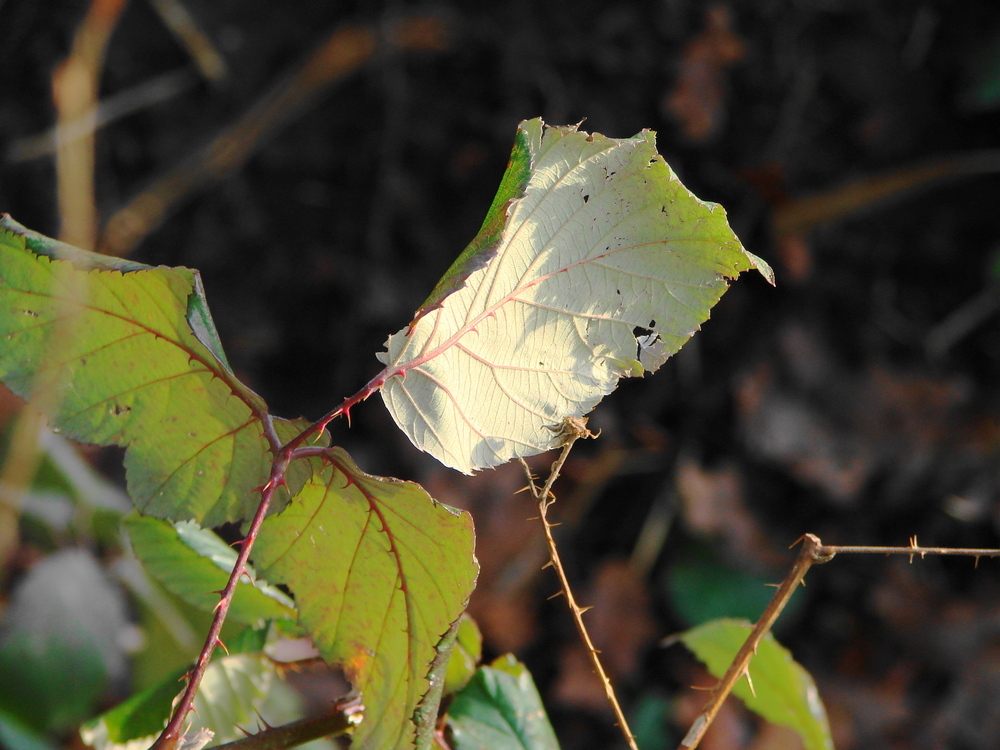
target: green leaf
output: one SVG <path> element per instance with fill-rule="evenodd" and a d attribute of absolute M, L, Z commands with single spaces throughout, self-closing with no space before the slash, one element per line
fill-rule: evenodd
<path fill-rule="evenodd" d="M 36 730 L 66 731 L 89 714 L 110 680 L 123 678 L 126 671 L 125 656 L 119 638 L 127 624 L 125 604 L 118 588 L 110 583 L 92 556 L 85 550 L 71 549 L 52 554 L 35 565 L 18 585 L 0 623 L 0 710 L 8 712 Z"/>
<path fill-rule="evenodd" d="M 42 383 L 54 390 L 50 416 L 55 427 L 78 441 L 126 446 L 125 462 L 129 493 L 141 512 L 177 520 L 194 519 L 209 527 L 244 518 L 252 512 L 259 497 L 252 491 L 266 481 L 272 457 L 264 435 L 265 403 L 236 379 L 225 359 L 207 307 L 198 272 L 184 268 L 152 267 L 82 251 L 28 231 L 6 216 L 0 220 L 0 350 L 0 380 L 25 399 Z"/>
<path fill-rule="evenodd" d="M 730 566 L 710 551 L 699 547 L 691 547 L 684 552 L 677 563 L 670 566 L 664 575 L 664 582 L 672 605 L 688 626 L 696 626 L 710 620 L 723 617 L 742 618 L 754 621 L 760 616 L 773 597 L 775 591 L 770 585 L 773 579 L 751 573 L 744 568 Z M 802 602 L 805 592 L 795 591 L 777 627 L 789 621 Z"/>
<path fill-rule="evenodd" d="M 218 592 L 224 588 L 237 558 L 237 553 L 210 530 L 202 529 L 192 522 L 171 523 L 156 518 L 140 516 L 133 513 L 124 520 L 135 554 L 142 562 L 148 573 L 161 582 L 167 590 L 205 611 L 213 611 L 219 600 Z M 258 624 L 264 619 L 295 619 L 294 603 L 279 589 L 257 578 L 252 566 L 238 585 L 228 615 L 230 619 L 249 624 Z"/>
<path fill-rule="evenodd" d="M 740 679 L 732 691 L 753 711 L 773 723 L 788 727 L 800 733 L 806 750 L 830 750 L 834 748 L 825 710 L 811 676 L 771 634 L 766 633 L 749 664 L 749 672 L 753 685 L 753 691 L 745 677 Z M 715 677 L 721 678 L 752 630 L 752 626 L 746 621 L 730 619 L 718 619 L 682 633 L 678 637 L 705 665 Z"/>
<path fill-rule="evenodd" d="M 57 745 L 49 742 L 45 736 L 27 726 L 10 714 L 0 710 L 0 746 L 9 750 L 58 750 Z"/>
<path fill-rule="evenodd" d="M 429 688 L 427 673 L 438 659 L 437 644 L 460 615 L 473 588 L 477 573 L 471 517 L 434 501 L 418 484 L 372 476 L 362 472 L 342 449 L 334 447 L 321 459 L 310 459 L 314 474 L 282 514 L 266 519 L 253 554 L 259 573 L 273 582 L 287 584 L 295 597 L 301 621 L 326 661 L 340 664 L 365 703 L 365 718 L 354 732 L 354 749 L 389 750 L 412 747 L 417 727 L 413 717 Z M 434 715 L 423 707 L 421 716 Z"/>
<path fill-rule="evenodd" d="M 508 221 L 512 204 L 523 196 L 531 174 L 531 159 L 526 132 L 523 128 L 519 128 L 516 134 L 514 146 L 499 189 L 492 203 L 479 233 L 454 262 L 432 291 L 417 313 L 411 326 L 424 315 L 441 306 L 445 298 L 461 288 L 472 273 L 485 267 L 496 254 Z"/>
<path fill-rule="evenodd" d="M 454 750 L 558 750 L 558 743 L 547 717 L 540 697 L 530 674 L 524 666 L 509 654 L 479 669 L 468 684 L 455 697 L 449 709 L 447 721 L 450 728 Z"/>
<path fill-rule="evenodd" d="M 120 746 L 131 741 L 155 737 L 165 726 L 169 717 L 173 701 L 184 687 L 183 678 L 188 670 L 185 666 L 159 683 L 137 693 L 113 708 L 81 726 L 81 735 L 86 743 L 98 748 Z"/>
<path fill-rule="evenodd" d="M 252 732 L 259 724 L 259 712 L 277 683 L 277 667 L 264 655 L 239 654 L 215 660 L 209 665 L 194 703 L 192 732 L 202 727 L 212 730 L 216 744 L 244 737 L 239 727 Z M 166 725 L 174 698 L 183 690 L 182 671 L 141 692 L 82 726 L 80 732 L 84 742 L 98 750 L 145 750 Z"/>
<path fill-rule="evenodd" d="M 459 623 L 456 642 L 449 658 L 444 685 L 444 694 L 448 695 L 459 690 L 467 684 L 475 672 L 482 655 L 482 636 L 477 624 L 467 613 L 463 613 Z"/>
<path fill-rule="evenodd" d="M 382 397 L 396 422 L 416 446 L 464 473 L 546 451 L 560 444 L 556 428 L 568 417 L 584 416 L 624 377 L 655 370 L 696 332 L 734 277 L 754 267 L 771 280 L 768 265 L 745 250 L 728 225 L 722 207 L 700 201 L 685 188 L 656 151 L 654 134 L 646 130 L 630 139 L 612 139 L 566 127 L 547 127 L 537 118 L 520 124 L 512 161 L 483 231 L 445 276 L 409 326 L 390 337 L 380 358 L 387 366 L 380 376 Z"/>

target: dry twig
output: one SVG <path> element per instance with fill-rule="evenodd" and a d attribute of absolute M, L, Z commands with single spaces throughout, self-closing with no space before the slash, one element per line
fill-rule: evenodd
<path fill-rule="evenodd" d="M 729 693 L 741 677 L 748 674 L 749 663 L 761 640 L 770 629 L 813 564 L 829 562 L 838 554 L 854 553 L 903 554 L 910 556 L 911 563 L 915 556 L 938 555 L 973 556 L 977 561 L 981 557 L 1000 557 L 1000 549 L 986 549 L 927 548 L 918 546 L 915 536 L 910 539 L 910 545 L 903 547 L 856 546 L 823 545 L 820 539 L 812 534 L 806 534 L 797 542 L 802 542 L 802 547 L 791 569 L 718 684 L 713 688 L 711 697 L 694 722 L 677 750 L 694 750 L 702 739 Z"/>
<path fill-rule="evenodd" d="M 560 558 L 552 532 L 552 524 L 548 521 L 547 512 L 555 500 L 551 489 L 563 466 L 574 443 L 580 438 L 596 436 L 586 430 L 586 419 L 568 418 L 555 430 L 562 441 L 562 451 L 552 466 L 550 473 L 543 487 L 539 489 L 535 483 L 529 467 L 524 460 L 520 459 L 528 479 L 530 491 L 537 502 L 550 557 L 550 562 L 556 573 L 579 635 L 585 647 L 594 670 L 602 683 L 607 699 L 615 714 L 617 722 L 631 750 L 639 750 L 610 681 L 601 663 L 598 650 L 594 646 L 581 616 L 590 607 L 581 607 L 577 604 Z"/>

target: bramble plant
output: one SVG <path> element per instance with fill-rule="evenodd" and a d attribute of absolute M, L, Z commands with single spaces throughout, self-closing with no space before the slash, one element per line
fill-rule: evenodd
<path fill-rule="evenodd" d="M 529 674 L 512 656 L 481 666 L 478 630 L 463 612 L 478 576 L 472 517 L 433 500 L 418 484 L 364 473 L 343 447 L 331 445 L 325 426 L 377 392 L 413 444 L 465 474 L 562 447 L 563 451 L 544 487 L 527 480 L 544 516 L 561 462 L 577 437 L 589 437 L 583 417 L 624 378 L 653 372 L 697 331 L 734 277 L 754 268 L 774 283 L 769 266 L 744 249 L 728 225 L 724 209 L 693 197 L 658 154 L 651 131 L 617 140 L 531 119 L 520 124 L 507 170 L 479 233 L 443 277 L 406 327 L 387 339 L 381 372 L 316 423 L 279 418 L 233 374 L 216 332 L 197 271 L 146 265 L 89 253 L 36 234 L 4 217 L 0 229 L 0 380 L 47 415 L 54 429 L 79 442 L 123 446 L 127 488 L 136 510 L 123 521 L 134 551 L 149 575 L 182 600 L 215 615 L 195 666 L 131 698 L 83 727 L 84 741 L 100 749 L 123 747 L 189 748 L 240 736 L 281 674 L 263 650 L 282 635 L 305 633 L 326 662 L 341 666 L 354 689 L 327 715 L 263 731 L 239 742 L 248 747 L 288 746 L 321 736 L 350 733 L 354 749 L 387 750 L 417 747 L 555 748 L 556 742 Z M 799 731 L 808 749 L 833 747 L 811 679 L 774 640 L 767 640 L 750 667 L 771 677 L 756 682 L 753 710 Z M 747 633 L 747 625 L 720 620 L 679 636 L 719 676 Z M 237 554 L 210 529 L 238 523 L 246 536 Z M 549 534 L 551 554 L 584 639 L 586 633 Z M 213 658 L 226 619 L 241 626 L 225 644 L 228 655 Z M 3 664 L 26 656 L 17 650 L 0 655 Z M 617 708 L 622 731 L 635 745 Z M 187 675 L 180 697 L 176 680 Z"/>

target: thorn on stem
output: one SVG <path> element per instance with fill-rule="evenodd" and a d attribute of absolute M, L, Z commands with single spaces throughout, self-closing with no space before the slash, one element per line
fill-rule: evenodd
<path fill-rule="evenodd" d="M 551 600 L 564 595 L 565 593 L 562 589 L 554 594 L 548 597 L 547 596 L 547 600 Z"/>
<path fill-rule="evenodd" d="M 803 534 L 789 545 L 788 549 L 791 549 L 797 546 L 801 543 L 806 539 L 806 535 Z"/>
<path fill-rule="evenodd" d="M 227 656 L 231 654 L 228 649 L 224 643 L 218 636 L 216 640 L 217 645 L 225 652 Z"/>

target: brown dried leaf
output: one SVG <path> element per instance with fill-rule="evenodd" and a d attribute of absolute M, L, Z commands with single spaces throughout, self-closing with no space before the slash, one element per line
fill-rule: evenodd
<path fill-rule="evenodd" d="M 725 71 L 745 56 L 746 46 L 732 29 L 732 13 L 727 5 L 713 5 L 706 11 L 706 27 L 688 43 L 682 54 L 675 88 L 664 103 L 666 114 L 677 121 L 686 137 L 693 142 L 707 142 L 720 131 L 724 113 L 724 101 L 726 93 Z"/>

